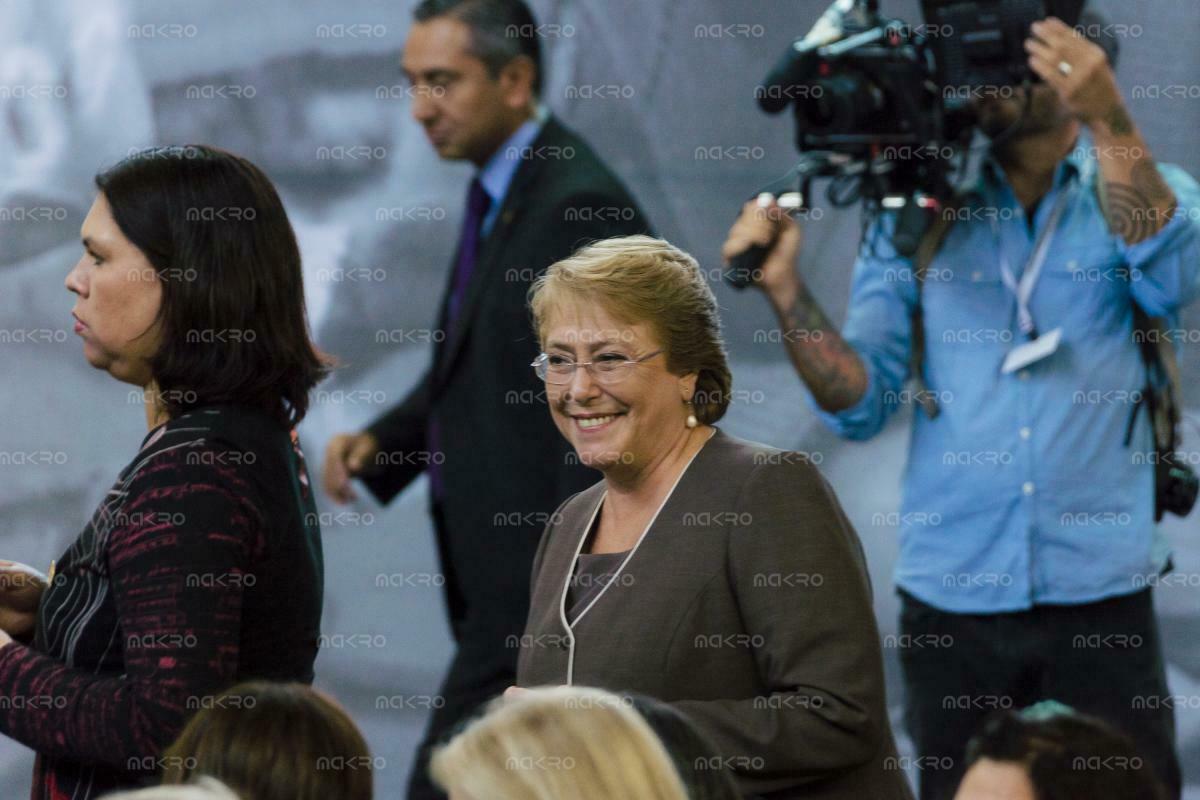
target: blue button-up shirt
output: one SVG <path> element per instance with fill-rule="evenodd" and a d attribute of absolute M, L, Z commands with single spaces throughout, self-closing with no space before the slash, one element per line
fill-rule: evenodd
<path fill-rule="evenodd" d="M 1057 166 L 1052 187 L 1036 209 L 1032 230 L 999 164 L 988 162 L 929 269 L 923 290 L 926 382 L 942 411 L 934 420 L 915 412 L 900 515 L 900 552 L 895 576 L 898 586 L 927 603 L 954 612 L 1003 612 L 1043 603 L 1081 603 L 1137 591 L 1166 567 L 1170 549 L 1154 522 L 1153 443 L 1144 409 L 1127 448 L 1123 442 L 1132 405 L 1145 385 L 1145 368 L 1132 333 L 1132 301 L 1154 316 L 1171 316 L 1200 292 L 1200 185 L 1180 169 L 1160 164 L 1160 172 L 1176 194 L 1179 212 L 1157 234 L 1133 246 L 1109 232 L 1093 186 L 1100 173 L 1087 137 L 1081 136 L 1074 151 Z M 869 379 L 866 395 L 854 406 L 835 414 L 817 412 L 836 433 L 852 439 L 870 438 L 914 391 L 905 389 L 912 343 L 910 314 L 919 296 L 911 259 L 899 256 L 889 242 L 894 218 L 884 216 L 869 230 L 855 268 L 844 337 L 863 359 Z M 1016 299 L 1001 279 L 999 247 L 1018 276 L 1060 193 L 1073 189 L 1090 170 L 1093 184 L 1070 194 L 1030 302 L 1030 310 L 1040 332 L 1062 327 L 1062 341 L 1054 354 L 1008 375 L 1000 371 L 1007 353 L 1025 340 L 1017 324 Z"/>
<path fill-rule="evenodd" d="M 481 223 L 481 234 L 486 237 L 494 226 L 504 200 L 518 167 L 528 158 L 527 150 L 537 138 L 543 127 L 548 113 L 540 106 L 534 117 L 522 124 L 496 151 L 478 173 L 478 177 L 490 200 L 490 206 Z"/>

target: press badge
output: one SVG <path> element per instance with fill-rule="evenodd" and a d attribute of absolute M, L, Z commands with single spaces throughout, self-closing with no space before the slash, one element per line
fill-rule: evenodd
<path fill-rule="evenodd" d="M 1002 365 L 1002 373 L 1007 374 L 1017 371 L 1044 359 L 1053 354 L 1057 350 L 1062 338 L 1062 328 L 1058 327 L 1030 341 L 1024 343 L 1009 351 Z"/>
<path fill-rule="evenodd" d="M 1063 329 L 1059 327 L 1039 336 L 1028 304 L 1045 262 L 1049 247 L 1062 215 L 1070 200 L 1084 187 L 1090 185 L 1093 162 L 1089 161 L 1081 171 L 1079 179 L 1069 191 L 1061 188 L 1045 225 L 1038 235 L 1028 261 L 1019 279 L 1014 274 L 1003 246 L 995 216 L 990 220 L 1000 256 L 1000 269 L 1002 281 L 1016 299 L 1018 327 L 1030 339 L 1022 344 L 1013 348 L 1006 356 L 1001 367 L 1002 374 L 1010 374 L 1045 359 L 1055 353 L 1061 342 Z"/>

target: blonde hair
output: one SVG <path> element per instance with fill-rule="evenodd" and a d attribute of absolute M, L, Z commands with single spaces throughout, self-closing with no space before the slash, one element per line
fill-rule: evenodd
<path fill-rule="evenodd" d="M 644 718 L 622 697 L 597 689 L 562 686 L 529 690 L 512 699 L 497 698 L 483 715 L 433 754 L 429 773 L 445 791 L 462 792 L 468 797 L 495 800 L 609 800 L 613 798 L 637 798 L 641 800 L 688 800 L 684 785 L 666 750 Z"/>
<path fill-rule="evenodd" d="M 547 328 L 554 313 L 571 301 L 593 301 L 617 318 L 628 323 L 648 323 L 664 348 L 668 370 L 677 375 L 698 374 L 693 404 L 698 421 L 708 425 L 722 418 L 729 404 L 732 379 L 722 338 L 717 302 L 694 257 L 665 241 L 642 234 L 599 241 L 584 247 L 566 259 L 553 264 L 530 288 L 529 301 L 540 342 L 544 344 Z"/>

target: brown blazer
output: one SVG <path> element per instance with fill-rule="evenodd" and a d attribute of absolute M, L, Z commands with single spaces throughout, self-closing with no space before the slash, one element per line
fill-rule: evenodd
<path fill-rule="evenodd" d="M 911 794 L 899 765 L 887 715 L 880 643 L 861 544 L 826 481 L 804 456 L 733 438 L 718 430 L 694 458 L 653 522 L 604 590 L 571 626 L 566 625 L 565 592 L 575 559 L 604 498 L 603 482 L 567 499 L 548 524 L 534 561 L 531 612 L 519 645 L 518 685 L 576 684 L 644 694 L 668 702 L 688 716 L 716 746 L 722 763 L 732 768 L 744 792 L 782 798 L 909 799 Z"/>

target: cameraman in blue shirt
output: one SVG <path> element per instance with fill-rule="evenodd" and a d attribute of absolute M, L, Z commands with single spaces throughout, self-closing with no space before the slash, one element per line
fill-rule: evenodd
<path fill-rule="evenodd" d="M 868 232 L 854 271 L 848 315 L 841 333 L 830 322 L 794 268 L 803 235 L 794 220 L 748 203 L 723 248 L 727 260 L 753 245 L 772 246 L 758 282 L 778 316 L 788 353 L 826 423 L 841 436 L 861 440 L 876 435 L 904 398 L 913 348 L 912 311 L 919 301 L 923 316 L 923 378 L 940 402 L 936 417 L 916 413 L 903 491 L 897 584 L 901 597 L 902 662 L 907 692 L 906 721 L 922 762 L 921 798 L 950 798 L 962 774 L 963 748 L 983 717 L 996 708 L 1021 707 L 1049 697 L 1106 720 L 1128 733 L 1174 798 L 1181 790 L 1171 705 L 1149 585 L 1169 567 L 1169 546 L 1155 524 L 1154 447 L 1147 414 L 1140 414 L 1126 446 L 1126 425 L 1147 373 L 1133 330 L 1134 302 L 1150 316 L 1173 316 L 1200 292 L 1200 185 L 1177 167 L 1156 164 L 1126 107 L 1104 50 L 1055 18 L 1035 23 L 1026 46 L 1030 66 L 1041 78 L 1027 104 L 1024 88 L 978 102 L 980 130 L 996 141 L 927 271 L 923 288 L 913 279 L 914 263 L 891 246 L 894 217 L 882 215 Z"/>

